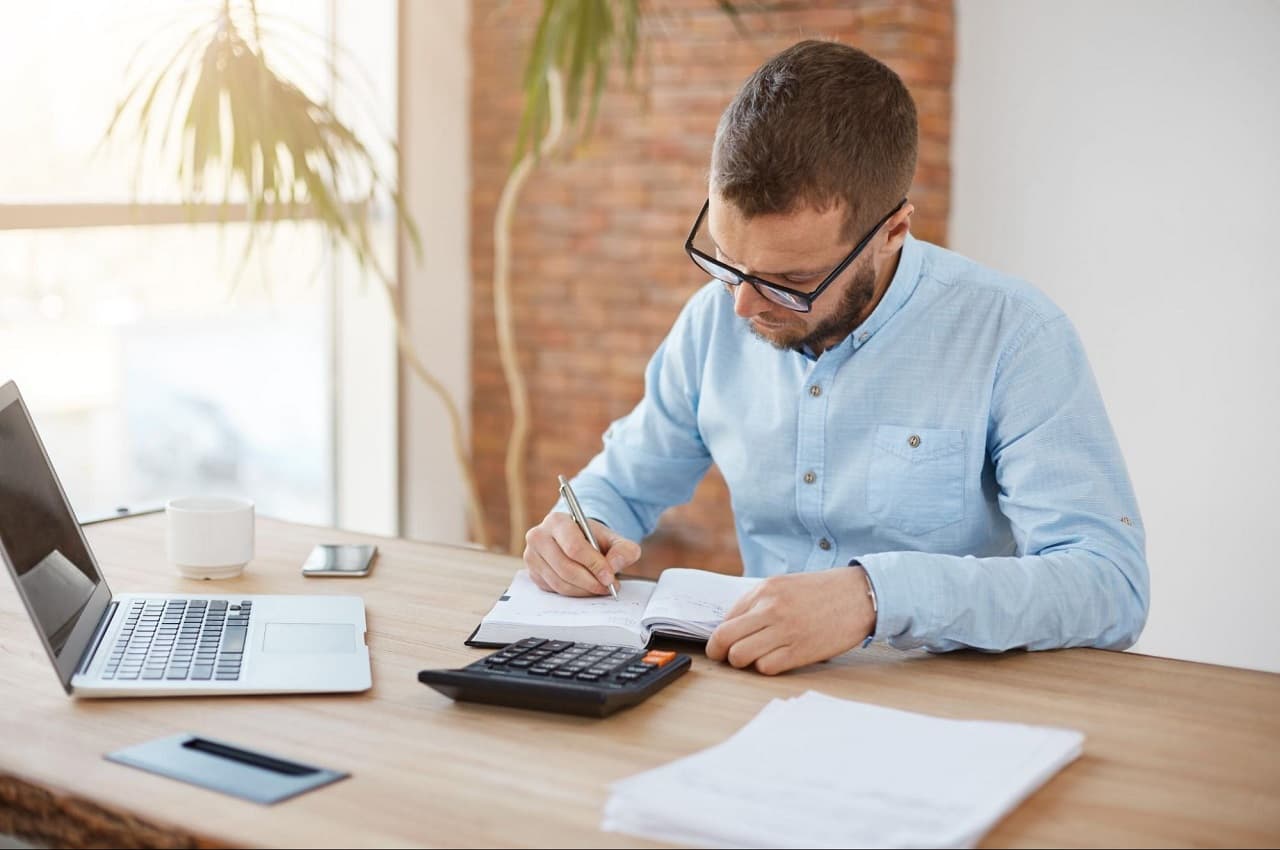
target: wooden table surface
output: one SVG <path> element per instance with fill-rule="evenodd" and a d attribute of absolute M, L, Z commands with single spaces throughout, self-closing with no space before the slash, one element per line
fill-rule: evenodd
<path fill-rule="evenodd" d="M 519 567 L 518 560 L 463 548 L 379 538 L 259 518 L 256 559 L 239 579 L 211 583 L 183 580 L 165 563 L 163 514 L 91 525 L 86 531 L 113 591 L 361 594 L 366 604 L 373 672 L 373 690 L 359 695 L 78 700 L 65 696 L 8 578 L 0 589 L 0 830 L 59 845 L 456 846 L 659 846 L 599 829 L 609 783 L 721 742 L 773 699 L 818 690 L 830 695 L 946 717 L 1048 724 L 1085 732 L 1085 753 L 992 830 L 982 846 L 1280 846 L 1280 675 L 1096 650 L 931 656 L 876 647 L 773 679 L 696 658 L 691 672 L 640 706 L 602 720 L 451 702 L 415 680 L 421 668 L 461 666 L 485 653 L 461 644 Z M 104 761 L 106 752 L 185 730 L 353 774 L 352 778 L 274 806 L 257 805 Z M 381 550 L 372 575 L 364 579 L 303 579 L 297 569 L 315 542 L 375 541 Z"/>

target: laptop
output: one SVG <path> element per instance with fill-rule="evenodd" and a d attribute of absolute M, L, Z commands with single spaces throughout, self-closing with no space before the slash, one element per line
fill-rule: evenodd
<path fill-rule="evenodd" d="M 371 688 L 371 676 L 363 599 L 351 596 L 114 593 L 110 590 L 69 503 L 14 381 L 0 386 L 0 553 L 65 690 L 74 697 L 99 697 L 356 692 Z"/>

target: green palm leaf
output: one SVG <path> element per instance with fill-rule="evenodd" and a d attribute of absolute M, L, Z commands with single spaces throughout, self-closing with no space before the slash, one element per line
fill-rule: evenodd
<path fill-rule="evenodd" d="M 247 10 L 222 0 L 217 16 L 200 24 L 162 65 L 137 79 L 116 107 L 103 141 L 122 133 L 126 117 L 133 114 L 139 143 L 139 175 L 143 170 L 143 144 L 156 123 L 154 109 L 165 88 L 172 92 L 172 102 L 160 146 L 162 153 L 171 147 L 168 129 L 182 115 L 176 146 L 179 190 L 184 201 L 229 204 L 238 192 L 243 195 L 251 222 L 270 222 L 295 214 L 299 205 L 308 204 L 325 229 L 352 251 L 362 269 L 374 270 L 367 214 L 377 195 L 388 198 L 415 251 L 421 252 L 419 236 L 395 183 L 380 172 L 369 149 L 326 103 L 317 101 L 278 74 L 264 56 L 257 6 L 250 0 Z M 340 86 L 344 79 L 335 59 L 324 56 L 325 67 Z M 254 248 L 258 228 L 250 228 L 245 258 Z"/>
<path fill-rule="evenodd" d="M 537 156 L 537 140 L 544 137 L 549 123 L 548 72 L 552 67 L 559 70 L 564 81 L 566 125 L 583 143 L 590 137 L 611 66 L 618 58 L 630 84 L 642 37 L 640 22 L 644 14 L 640 0 L 543 0 L 543 6 L 530 48 L 524 74 L 524 106 L 519 126 L 513 163 L 518 163 L 528 150 Z M 727 15 L 740 35 L 746 35 L 738 8 L 732 0 L 715 0 L 716 6 Z"/>

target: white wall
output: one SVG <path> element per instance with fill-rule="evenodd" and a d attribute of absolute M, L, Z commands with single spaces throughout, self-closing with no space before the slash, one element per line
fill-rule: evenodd
<path fill-rule="evenodd" d="M 398 498 L 399 466 L 396 412 L 398 408 L 397 363 L 392 310 L 380 283 L 356 265 L 349 252 L 343 251 L 334 266 L 335 446 L 336 520 L 340 527 L 374 534 L 393 535 L 398 531 Z M 373 140 L 388 133 L 387 119 L 396 115 L 397 83 L 396 56 L 386 48 L 397 32 L 395 3 L 378 2 L 361 4 L 338 4 L 332 23 L 344 49 L 363 59 L 358 73 L 345 64 L 347 74 L 360 78 L 337 89 L 335 100 L 340 115 L 365 137 Z M 384 221 L 371 228 L 371 235 L 384 268 L 394 262 L 394 230 Z M 385 173 L 394 173 L 391 151 L 377 144 L 371 148 Z"/>
<path fill-rule="evenodd" d="M 1083 337 L 1135 484 L 1147 531 L 1153 598 L 1150 621 L 1136 651 L 1280 672 L 1280 516 L 1280 282 L 1276 260 L 1280 234 L 1280 2 L 1199 2 L 958 0 L 953 142 L 952 248 L 1034 282 L 1068 311 Z"/>
<path fill-rule="evenodd" d="M 418 352 L 429 369 L 448 387 L 461 408 L 465 429 L 469 429 L 470 278 L 469 231 L 470 212 L 469 115 L 470 73 L 469 7 L 466 0 L 401 1 L 401 113 L 402 179 L 408 205 L 422 236 L 423 259 L 420 264 L 406 247 L 401 262 L 409 327 Z M 466 541 L 465 500 L 444 406 L 407 367 L 402 367 L 401 464 L 401 533 L 407 537 L 449 542 Z"/>

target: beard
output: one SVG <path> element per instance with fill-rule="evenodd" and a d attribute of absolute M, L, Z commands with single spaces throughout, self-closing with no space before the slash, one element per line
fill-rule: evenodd
<path fill-rule="evenodd" d="M 807 349 L 820 352 L 844 339 L 864 320 L 875 296 L 875 272 L 872 264 L 866 263 L 856 270 L 851 281 L 844 291 L 834 312 L 810 329 L 806 329 L 801 318 L 788 316 L 776 324 L 758 324 L 756 319 L 749 320 L 749 327 L 756 337 L 780 350 L 803 352 Z M 778 310 L 782 313 L 792 313 L 779 305 Z"/>

